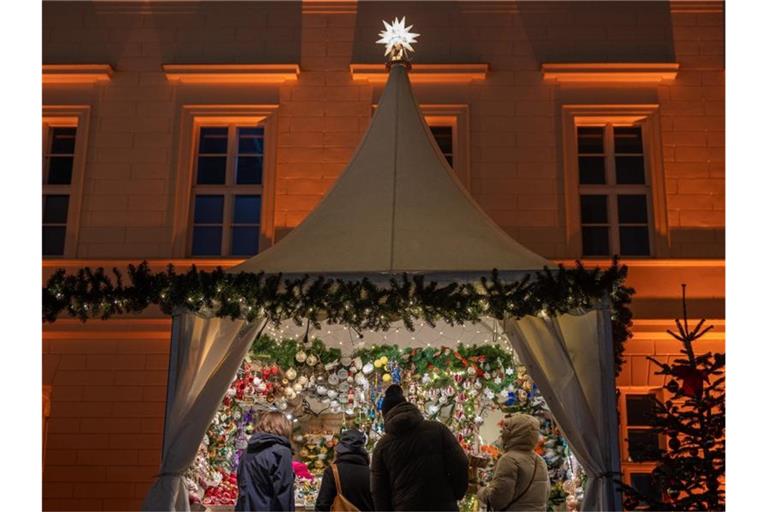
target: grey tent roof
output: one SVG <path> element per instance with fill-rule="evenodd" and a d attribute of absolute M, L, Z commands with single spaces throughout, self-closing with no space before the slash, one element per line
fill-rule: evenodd
<path fill-rule="evenodd" d="M 328 193 L 302 223 L 272 247 L 232 268 L 230 272 L 303 273 L 352 273 L 373 274 L 411 272 L 428 273 L 489 271 L 494 268 L 506 271 L 540 270 L 548 261 L 513 240 L 486 215 L 462 185 L 438 148 L 415 100 L 406 68 L 396 63 L 391 70 L 377 110 L 363 139 L 345 170 Z"/>

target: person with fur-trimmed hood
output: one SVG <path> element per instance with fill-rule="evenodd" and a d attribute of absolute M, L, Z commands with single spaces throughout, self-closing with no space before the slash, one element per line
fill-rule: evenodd
<path fill-rule="evenodd" d="M 539 438 L 539 419 L 529 415 L 517 413 L 504 418 L 501 425 L 501 444 L 504 452 L 496 464 L 491 482 L 478 490 L 478 499 L 496 511 L 545 511 L 550 493 L 550 484 L 547 466 L 543 458 L 534 451 Z"/>
<path fill-rule="evenodd" d="M 401 386 L 393 384 L 386 391 L 382 406 L 385 434 L 374 447 L 372 465 L 372 493 L 376 510 L 387 511 L 458 511 L 457 501 L 463 498 L 468 488 L 468 457 L 450 430 L 440 422 L 426 420 L 416 406 L 406 401 Z"/>

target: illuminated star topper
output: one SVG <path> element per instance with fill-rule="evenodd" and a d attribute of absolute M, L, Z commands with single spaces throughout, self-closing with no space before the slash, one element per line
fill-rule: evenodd
<path fill-rule="evenodd" d="M 412 25 L 405 27 L 405 16 L 400 20 L 396 19 L 390 24 L 383 20 L 386 30 L 381 31 L 378 36 L 382 37 L 376 43 L 386 45 L 385 55 L 389 58 L 389 63 L 408 61 L 408 51 L 415 52 L 410 43 L 417 43 L 416 39 L 420 34 L 410 32 Z"/>

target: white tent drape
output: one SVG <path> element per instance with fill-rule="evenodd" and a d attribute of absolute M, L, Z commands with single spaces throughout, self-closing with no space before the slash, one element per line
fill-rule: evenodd
<path fill-rule="evenodd" d="M 192 463 L 206 430 L 211 422 L 225 393 L 256 335 L 262 323 L 215 318 L 203 318 L 187 311 L 173 316 L 173 323 L 164 432 L 164 442 L 160 472 L 158 478 L 144 499 L 142 509 L 148 511 L 190 511 L 188 493 L 181 476 Z"/>
<path fill-rule="evenodd" d="M 581 315 L 566 314 L 555 317 L 525 317 L 521 319 L 505 319 L 504 330 L 541 392 L 575 455 L 587 473 L 588 479 L 582 510 L 614 511 L 622 509 L 620 497 L 613 481 L 619 471 L 618 434 L 610 312 L 600 308 Z"/>

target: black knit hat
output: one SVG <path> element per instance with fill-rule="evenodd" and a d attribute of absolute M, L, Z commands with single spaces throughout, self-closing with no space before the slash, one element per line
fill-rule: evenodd
<path fill-rule="evenodd" d="M 406 401 L 405 397 L 404 397 L 402 388 L 398 384 L 393 384 L 387 388 L 382 404 L 381 412 L 384 416 L 395 406 Z"/>

